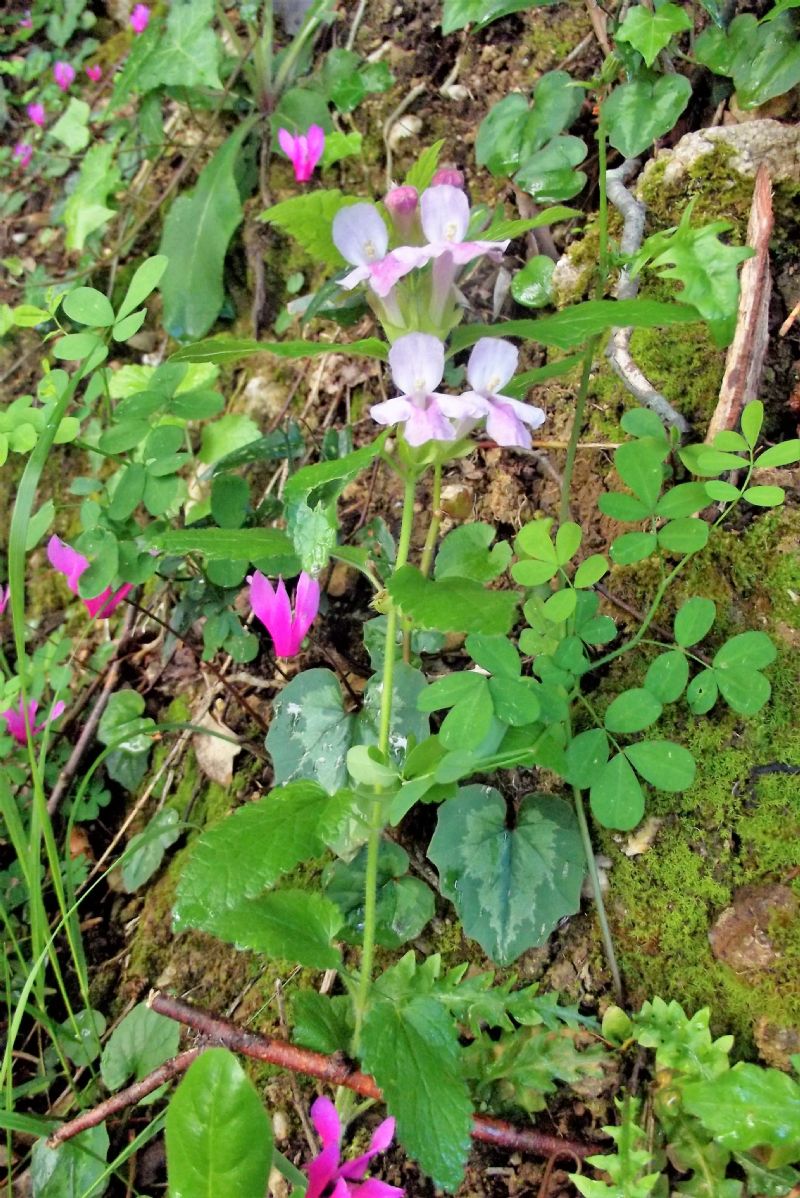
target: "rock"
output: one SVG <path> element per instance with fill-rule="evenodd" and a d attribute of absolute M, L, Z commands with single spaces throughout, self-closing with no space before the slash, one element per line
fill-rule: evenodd
<path fill-rule="evenodd" d="M 653 169 L 667 158 L 663 179 L 664 186 L 675 187 L 697 161 L 721 146 L 728 147 L 732 152 L 729 164 L 731 171 L 752 178 L 762 163 L 767 165 L 773 183 L 800 182 L 800 126 L 784 124 L 772 119 L 759 119 L 736 125 L 709 128 L 685 135 L 673 149 L 659 154 L 647 164 L 637 188 L 639 195 Z"/>
<path fill-rule="evenodd" d="M 276 418 L 284 412 L 288 393 L 286 386 L 275 380 L 273 374 L 255 374 L 248 380 L 243 393 L 245 411 L 254 418 L 263 422 Z"/>
<path fill-rule="evenodd" d="M 779 959 L 780 955 L 770 939 L 769 930 L 776 919 L 795 919 L 800 909 L 800 902 L 789 888 L 780 884 L 768 884 L 761 886 L 744 886 L 734 893 L 733 905 L 722 912 L 709 932 L 709 938 L 714 956 L 737 973 L 746 974 L 767 969 Z"/>
<path fill-rule="evenodd" d="M 800 1029 L 781 1026 L 771 1021 L 765 1016 L 761 1016 L 756 1022 L 754 1028 L 754 1038 L 762 1059 L 770 1066 L 788 1071 L 792 1068 L 791 1056 L 800 1052 Z"/>

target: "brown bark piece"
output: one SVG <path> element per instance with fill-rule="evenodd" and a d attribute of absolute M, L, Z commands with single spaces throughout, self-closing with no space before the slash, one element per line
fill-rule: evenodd
<path fill-rule="evenodd" d="M 741 288 L 735 336 L 729 348 L 717 406 L 711 420 L 705 440 L 709 444 L 720 431 L 734 428 L 745 404 L 757 397 L 768 341 L 768 318 L 771 287 L 769 264 L 769 239 L 773 228 L 772 185 L 767 167 L 763 163 L 757 170 L 746 241 L 755 251 L 755 255 L 744 263 L 741 274 Z"/>

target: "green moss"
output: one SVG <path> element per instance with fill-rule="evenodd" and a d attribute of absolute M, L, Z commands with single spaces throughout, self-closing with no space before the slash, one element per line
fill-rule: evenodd
<path fill-rule="evenodd" d="M 612 858 L 609 907 L 632 1006 L 655 994 L 677 998 L 689 1009 L 711 1006 L 715 1032 L 734 1032 L 740 1054 L 755 1053 L 754 1026 L 762 1016 L 785 1028 L 800 1021 L 800 935 L 797 928 L 780 922 L 774 933 L 779 966 L 743 978 L 712 956 L 708 931 L 741 886 L 788 880 L 796 866 L 800 819 L 796 803 L 796 779 L 787 773 L 758 771 L 800 758 L 800 737 L 796 717 L 800 699 L 795 650 L 782 634 L 798 626 L 798 606 L 790 596 L 800 588 L 800 563 L 781 546 L 796 544 L 800 515 L 780 510 L 759 517 L 742 533 L 730 531 L 714 538 L 708 551 L 696 557 L 666 609 L 655 620 L 668 628 L 675 607 L 694 592 L 716 599 L 718 612 L 713 645 L 752 626 L 766 628 L 780 649 L 777 661 L 767 671 L 773 690 L 770 702 L 750 720 L 729 711 L 721 701 L 705 718 L 687 718 L 683 703 L 668 707 L 658 726 L 658 735 L 684 743 L 699 764 L 695 784 L 686 794 L 651 793 L 647 812 L 663 821 L 651 847 L 630 859 L 621 851 L 627 837 L 605 834 L 603 848 Z M 641 683 L 645 662 L 620 664 L 599 695 Z M 637 578 L 639 593 L 626 595 L 635 606 L 645 607 L 654 580 Z"/>

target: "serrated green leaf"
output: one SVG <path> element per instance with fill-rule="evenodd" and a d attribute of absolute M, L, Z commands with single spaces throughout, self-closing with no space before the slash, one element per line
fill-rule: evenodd
<path fill-rule="evenodd" d="M 490 635 L 507 635 L 515 619 L 518 597 L 511 592 L 489 591 L 478 583 L 469 579 L 448 577 L 434 581 L 428 580 L 414 566 L 405 566 L 395 573 L 390 580 L 387 588 L 391 597 L 402 611 L 417 627 L 445 632 L 478 632 Z"/>
<path fill-rule="evenodd" d="M 257 1091 L 232 1052 L 222 1048 L 211 1048 L 204 1051 L 191 1065 L 169 1103 L 166 1120 L 167 1171 L 170 1198 L 197 1198 L 201 1195 L 236 1194 L 238 1198 L 264 1198 L 271 1166 L 273 1141 L 271 1122 Z"/>
<path fill-rule="evenodd" d="M 293 237 L 312 258 L 328 266 L 338 268 L 344 265 L 344 260 L 333 242 L 332 233 L 333 220 L 338 211 L 359 201 L 357 197 L 346 196 L 338 189 L 326 190 L 315 190 L 306 194 L 292 197 L 268 208 L 261 215 L 261 219 Z"/>
<path fill-rule="evenodd" d="M 154 40 L 151 52 L 146 56 L 136 72 L 136 87 L 142 92 L 162 86 L 222 88 L 219 76 L 219 42 L 212 27 L 214 12 L 212 0 L 172 0 L 168 10 L 166 26 L 159 29 L 159 37 Z"/>
<path fill-rule="evenodd" d="M 461 1053 L 456 1028 L 451 1016 L 434 997 L 417 996 L 400 1005 L 384 1000 L 374 1001 L 365 1018 L 362 1039 L 362 1062 L 380 1086 L 390 1111 L 396 1117 L 398 1138 L 408 1153 L 433 1180 L 436 1185 L 454 1192 L 462 1181 L 470 1144 L 471 1106 L 468 1089 L 461 1072 Z"/>
<path fill-rule="evenodd" d="M 420 193 L 429 186 L 436 171 L 441 151 L 445 143 L 443 138 L 422 151 L 414 164 L 407 173 L 404 180 L 404 185 L 415 187 Z"/>
<path fill-rule="evenodd" d="M 564 801 L 547 795 L 529 795 L 523 800 L 513 827 L 508 827 L 505 801 L 493 787 L 467 786 L 440 808 L 437 827 L 427 853 L 439 871 L 441 892 L 455 904 L 466 933 L 478 941 L 490 957 L 500 964 L 509 964 L 528 948 L 544 943 L 559 919 L 578 909 L 585 862 L 574 812 Z"/>
<path fill-rule="evenodd" d="M 83 250 L 87 238 L 106 223 L 115 215 L 115 211 L 107 206 L 108 198 L 119 188 L 121 176 L 114 162 L 115 146 L 112 142 L 97 141 L 87 150 L 82 160 L 77 182 L 65 203 L 62 218 L 67 231 L 65 246 L 71 250 Z"/>
<path fill-rule="evenodd" d="M 315 1051 L 328 1054 L 348 1050 L 352 1039 L 352 1004 L 348 995 L 330 997 L 312 989 L 303 989 L 296 993 L 291 1001 L 293 1041 Z"/>
<path fill-rule="evenodd" d="M 743 1151 L 757 1148 L 770 1149 L 767 1163 L 772 1168 L 796 1162 L 800 1156 L 800 1087 L 795 1079 L 776 1069 L 768 1069 L 741 1062 L 714 1080 L 690 1082 L 683 1087 L 684 1102 L 688 1111 L 698 1119 L 723 1147 Z"/>

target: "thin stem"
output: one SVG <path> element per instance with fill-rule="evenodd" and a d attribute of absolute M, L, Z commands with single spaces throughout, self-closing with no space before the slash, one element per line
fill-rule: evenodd
<path fill-rule="evenodd" d="M 365 886 L 364 920 L 363 939 L 358 988 L 355 997 L 355 1022 L 352 1046 L 352 1055 L 357 1057 L 364 1017 L 369 999 L 375 946 L 378 860 L 384 813 L 383 792 L 378 788 L 370 807 Z M 379 727 L 378 750 L 385 758 L 388 754 L 392 707 L 392 699 L 398 617 L 397 609 L 393 604 L 387 615 Z M 412 474 L 406 477 L 401 527 L 395 569 L 398 570 L 407 563 L 412 531 L 416 477 Z"/>
<path fill-rule="evenodd" d="M 421 573 L 425 576 L 429 574 L 441 523 L 441 516 L 442 464 L 437 462 L 434 468 L 434 475 L 432 491 L 432 516 L 422 553 L 420 564 Z"/>
<path fill-rule="evenodd" d="M 573 787 L 574 802 L 576 815 L 583 845 L 607 962 L 610 968 L 615 995 L 619 1003 L 623 1001 L 623 987 L 607 916 L 598 872 L 581 793 L 577 787 Z"/>

